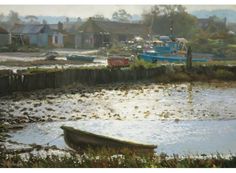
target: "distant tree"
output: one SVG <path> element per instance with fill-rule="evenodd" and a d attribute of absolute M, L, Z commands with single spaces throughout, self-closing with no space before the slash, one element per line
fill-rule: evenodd
<path fill-rule="evenodd" d="M 207 26 L 206 31 L 210 32 L 208 33 L 214 33 L 212 34 L 219 32 L 227 32 L 228 30 L 226 26 L 226 22 L 225 19 L 220 19 L 219 17 L 215 16 L 211 16 L 210 18 L 209 16 L 209 20 L 208 27 Z"/>
<path fill-rule="evenodd" d="M 118 11 L 114 12 L 112 16 L 112 20 L 122 22 L 129 22 L 132 18 L 132 16 L 123 9 L 119 9 Z"/>
<path fill-rule="evenodd" d="M 69 17 L 66 17 L 66 23 L 69 23 L 70 21 Z"/>
<path fill-rule="evenodd" d="M 184 7 L 180 5 L 161 5 L 159 6 L 153 6 L 150 10 L 143 13 L 142 15 L 143 19 L 143 23 L 149 27 L 150 29 L 150 33 L 152 34 L 154 33 L 163 35 L 167 35 L 171 34 L 170 28 L 171 29 L 172 27 L 173 34 L 177 35 L 177 37 L 185 37 L 190 38 L 195 31 L 196 30 L 197 18 L 189 14 L 185 11 L 185 7 Z"/>
<path fill-rule="evenodd" d="M 7 19 L 8 17 L 8 23 L 12 25 L 16 24 L 17 22 L 18 24 L 22 22 L 19 17 L 19 14 L 18 13 L 11 10 L 9 13 Z"/>
<path fill-rule="evenodd" d="M 81 23 L 82 21 L 83 20 L 79 17 L 77 17 L 77 23 Z"/>
<path fill-rule="evenodd" d="M 37 19 L 38 21 L 38 17 L 37 17 L 33 15 L 27 15 L 26 17 L 25 15 L 25 19 L 29 22 L 27 23 L 35 24 L 33 23 L 38 23 Z"/>
<path fill-rule="evenodd" d="M 0 22 L 4 22 L 3 21 L 5 17 L 3 13 L 1 13 L 0 16 Z"/>
<path fill-rule="evenodd" d="M 104 17 L 105 16 L 101 14 L 97 14 L 95 15 L 91 18 L 101 21 L 109 21 L 109 19 Z"/>
<path fill-rule="evenodd" d="M 43 19 L 42 24 L 46 25 L 47 24 L 47 20 Z"/>

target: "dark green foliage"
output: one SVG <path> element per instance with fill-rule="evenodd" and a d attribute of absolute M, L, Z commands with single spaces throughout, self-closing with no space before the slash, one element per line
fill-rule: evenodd
<path fill-rule="evenodd" d="M 143 21 L 146 25 L 150 27 L 152 31 L 152 33 L 154 33 L 162 35 L 170 35 L 170 26 L 173 25 L 173 34 L 177 35 L 178 37 L 182 37 L 191 38 L 193 33 L 195 32 L 197 21 L 196 17 L 195 17 L 191 15 L 186 12 L 184 6 L 178 5 L 154 5 L 151 10 L 144 13 L 143 16 Z"/>

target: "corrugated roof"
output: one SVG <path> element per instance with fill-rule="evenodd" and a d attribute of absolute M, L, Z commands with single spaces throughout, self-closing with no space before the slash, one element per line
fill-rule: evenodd
<path fill-rule="evenodd" d="M 109 21 L 97 21 L 93 19 L 89 19 L 88 21 L 81 26 L 79 30 L 85 32 L 107 32 L 115 34 L 127 34 L 140 35 L 144 35 L 148 33 L 148 29 L 145 25 L 141 24 L 131 23 L 124 23 Z"/>
<path fill-rule="evenodd" d="M 44 29 L 45 25 L 15 25 L 11 31 L 12 33 L 19 34 L 36 34 L 40 32 L 41 32 L 42 29 Z"/>
<path fill-rule="evenodd" d="M 0 34 L 8 34 L 7 30 L 3 29 L 5 28 L 0 27 Z"/>

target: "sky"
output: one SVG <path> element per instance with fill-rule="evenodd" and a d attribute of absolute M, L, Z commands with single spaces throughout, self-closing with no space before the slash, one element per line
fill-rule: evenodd
<path fill-rule="evenodd" d="M 96 14 L 100 14 L 105 16 L 106 17 L 110 18 L 112 16 L 113 12 L 119 9 L 125 9 L 128 13 L 133 14 L 131 15 L 136 14 L 141 15 L 144 10 L 148 10 L 152 6 L 148 5 L 5 5 L 1 4 L 0 7 L 0 14 L 2 13 L 6 16 L 9 12 L 11 10 L 18 12 L 19 14 L 23 16 L 28 15 L 32 15 L 53 16 L 59 16 L 78 17 L 85 18 L 90 17 Z M 187 5 L 187 11 L 189 12 L 199 10 L 205 10 L 226 9 L 231 9 L 236 10 L 236 5 Z"/>

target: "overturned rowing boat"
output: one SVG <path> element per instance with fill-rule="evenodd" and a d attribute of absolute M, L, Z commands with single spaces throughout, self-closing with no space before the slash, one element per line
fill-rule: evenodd
<path fill-rule="evenodd" d="M 105 147 L 118 149 L 127 148 L 132 150 L 147 151 L 152 151 L 158 146 L 154 145 L 150 145 L 137 143 L 129 141 L 126 141 L 109 137 L 96 134 L 84 131 L 78 129 L 74 129 L 73 127 L 64 126 L 60 127 L 64 130 L 64 139 L 67 145 L 72 148 L 76 150 L 78 150 L 82 148 L 90 147 L 94 148 Z"/>

